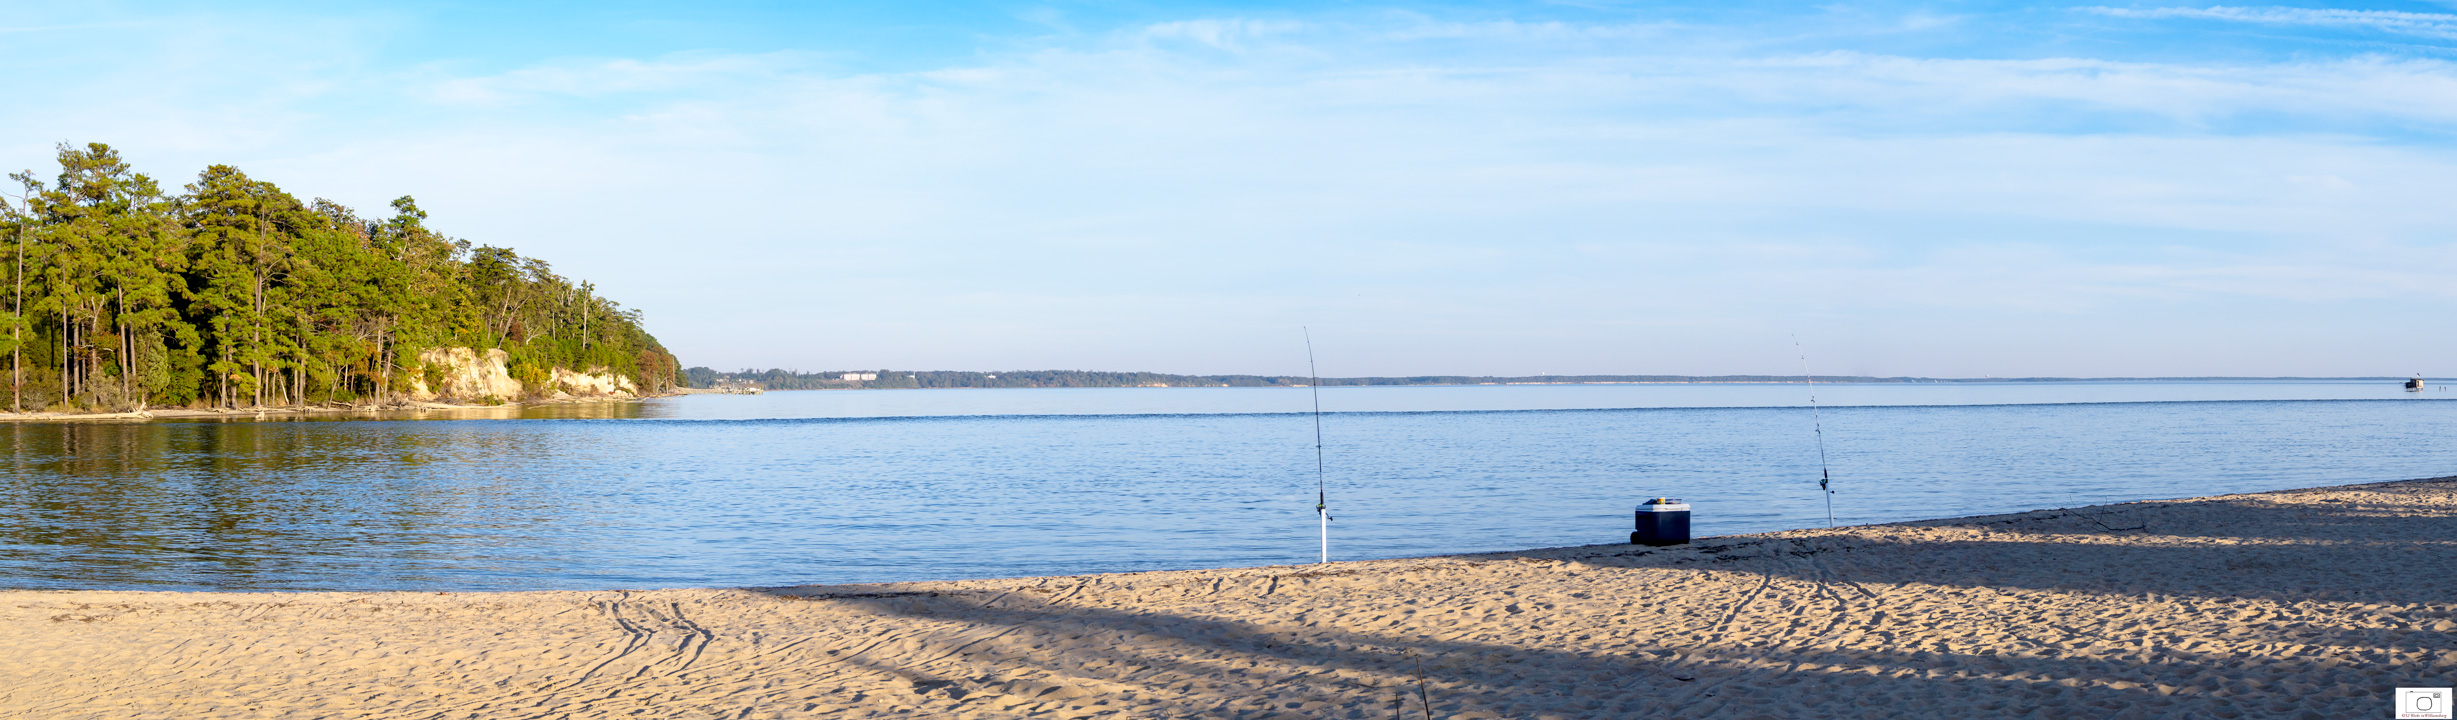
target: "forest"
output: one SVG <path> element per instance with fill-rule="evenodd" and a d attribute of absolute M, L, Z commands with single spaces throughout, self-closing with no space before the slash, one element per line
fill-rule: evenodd
<path fill-rule="evenodd" d="M 453 346 L 507 351 L 511 374 L 534 394 L 544 394 L 553 368 L 608 369 L 631 378 L 648 394 L 670 389 L 680 380 L 680 364 L 642 326 L 641 315 L 597 294 L 593 285 L 556 275 L 546 261 L 437 234 L 411 196 L 391 201 L 389 217 L 371 218 L 321 197 L 307 202 L 225 164 L 208 167 L 177 193 L 168 192 L 105 144 L 62 145 L 56 178 L 46 181 L 30 171 L 9 175 L 20 191 L 0 199 L 0 249 L 5 261 L 0 340 L 8 365 L 9 411 L 119 411 L 154 406 L 220 407 L 382 404 L 397 399 L 413 378 L 436 376 L 440 369 L 421 367 L 420 351 Z"/>

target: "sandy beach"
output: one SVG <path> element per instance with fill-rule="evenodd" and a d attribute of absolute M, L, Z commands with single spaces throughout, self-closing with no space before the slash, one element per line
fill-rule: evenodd
<path fill-rule="evenodd" d="M 2389 717 L 2392 687 L 2457 685 L 2457 477 L 1896 524 L 1715 538 L 1671 549 L 1610 545 L 1327 565 L 856 586 L 530 593 L 210 593 L 19 591 L 0 593 L 0 716 L 33 718 L 1058 717 L 1606 718 Z"/>

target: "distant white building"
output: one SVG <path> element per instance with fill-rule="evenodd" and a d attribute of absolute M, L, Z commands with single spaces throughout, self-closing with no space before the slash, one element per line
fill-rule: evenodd
<path fill-rule="evenodd" d="M 876 380 L 878 376 L 877 373 L 870 373 L 848 372 L 840 374 L 840 380 L 848 382 L 857 381 L 869 381 Z"/>

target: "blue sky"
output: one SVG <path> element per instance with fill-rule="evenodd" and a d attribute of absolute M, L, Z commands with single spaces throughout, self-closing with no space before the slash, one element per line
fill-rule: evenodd
<path fill-rule="evenodd" d="M 0 166 L 46 172 L 53 143 L 107 141 L 171 186 L 213 162 L 373 212 L 395 195 L 415 195 L 445 233 L 542 257 L 638 309 L 686 363 L 731 367 L 1135 370 L 1300 373 L 1299 326 L 1313 326 L 1326 374 L 1769 373 L 1796 371 L 1795 333 L 1825 372 L 1894 375 L 2457 375 L 2448 323 L 2457 302 L 2457 8 L 2423 3 L 2320 5 L 1889 3 L 1097 3 L 898 4 L 390 3 L 9 5 L 0 26 Z"/>

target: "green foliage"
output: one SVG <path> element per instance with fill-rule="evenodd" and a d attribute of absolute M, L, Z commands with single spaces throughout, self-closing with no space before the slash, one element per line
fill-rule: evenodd
<path fill-rule="evenodd" d="M 610 371 L 631 377 L 647 392 L 662 391 L 680 382 L 679 364 L 641 327 L 640 314 L 596 295 L 594 287 L 557 276 L 545 262 L 502 248 L 449 239 L 426 228 L 427 215 L 408 196 L 392 201 L 392 217 L 372 221 L 328 200 L 303 201 L 226 165 L 208 167 L 178 196 L 165 195 L 155 180 L 135 172 L 106 144 L 59 147 L 60 174 L 48 183 L 27 172 L 9 176 L 24 189 L 17 204 L 0 201 L 0 253 L 6 253 L 0 312 L 0 351 L 11 357 L 11 403 L 28 410 L 52 405 L 121 409 L 149 404 L 274 405 L 390 399 L 407 388 L 410 373 L 424 373 L 429 388 L 440 387 L 444 369 L 418 363 L 420 350 L 453 346 L 505 349 L 516 361 L 521 380 L 542 387 L 554 367 Z"/>

